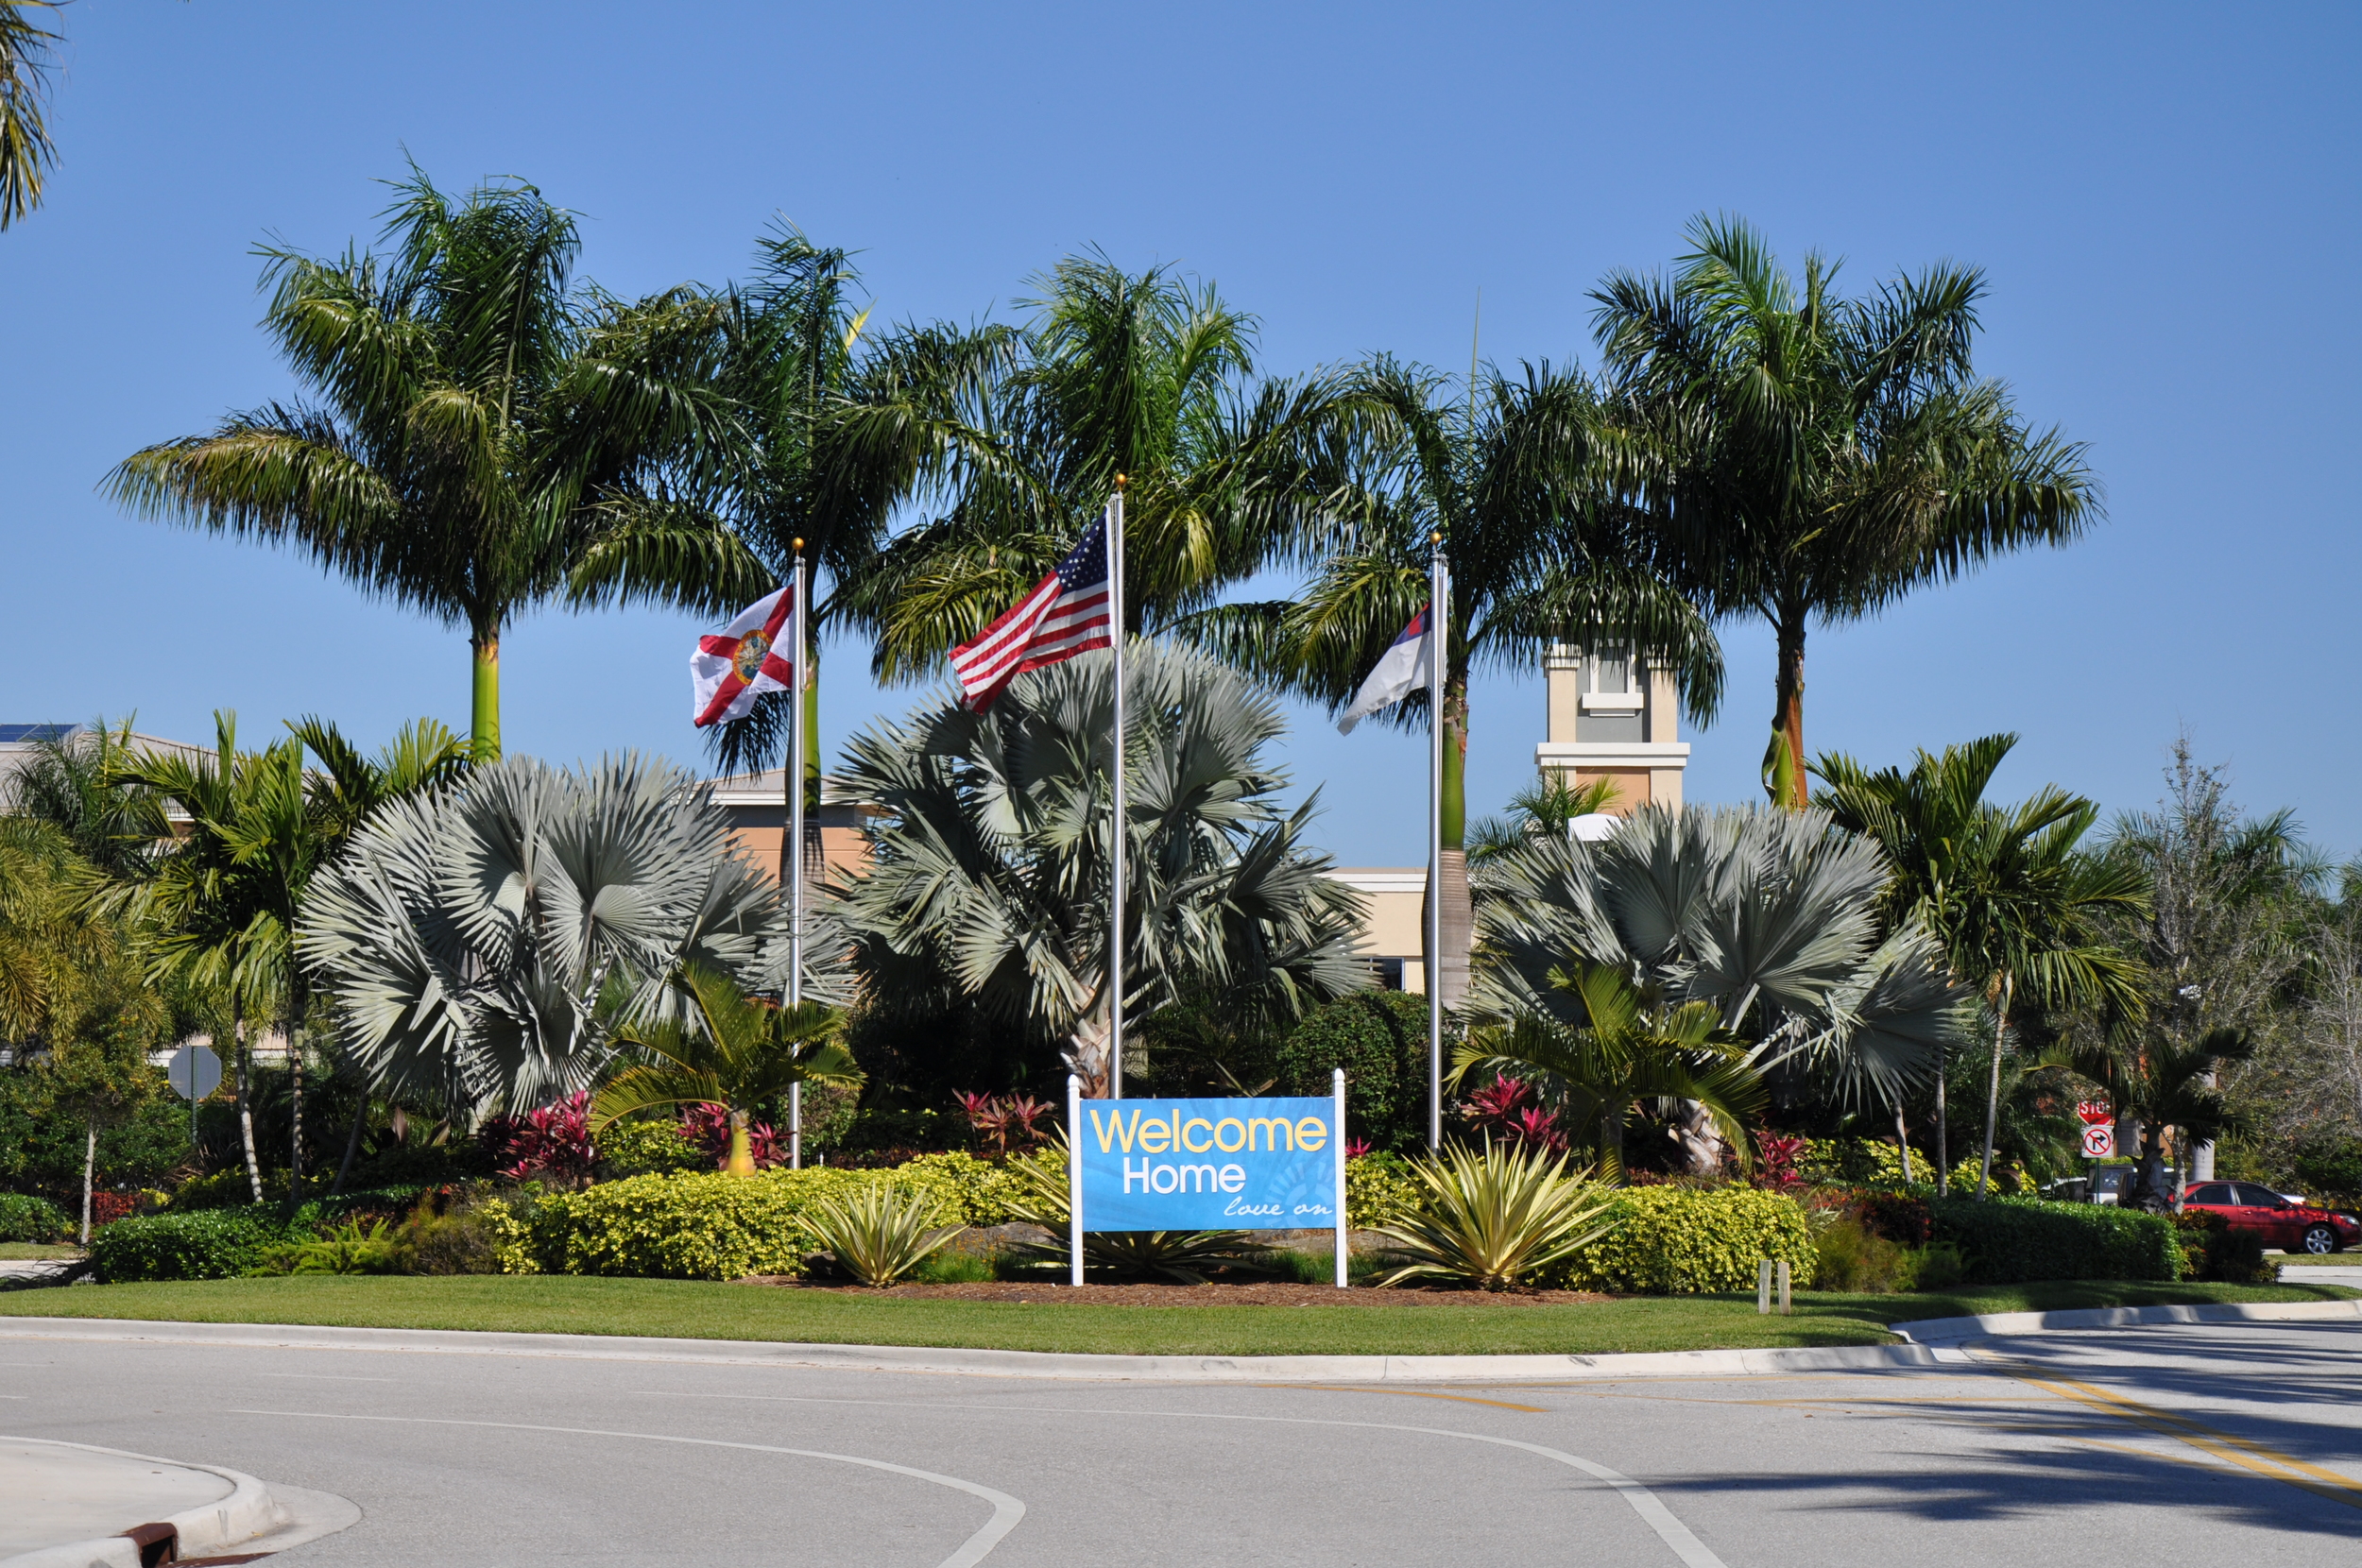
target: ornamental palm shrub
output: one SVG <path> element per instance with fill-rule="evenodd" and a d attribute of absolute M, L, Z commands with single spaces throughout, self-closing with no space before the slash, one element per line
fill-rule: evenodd
<path fill-rule="evenodd" d="M 342 1050 L 379 1095 L 466 1114 L 533 1106 L 585 1090 L 616 1051 L 614 1030 L 684 1020 L 693 1004 L 679 977 L 686 963 L 700 963 L 753 988 L 779 989 L 786 960 L 785 921 L 776 888 L 734 851 L 726 815 L 690 775 L 633 756 L 573 773 L 522 757 L 478 768 L 460 782 L 381 807 L 339 860 L 314 877 L 296 941 L 303 961 L 334 997 Z"/>
<path fill-rule="evenodd" d="M 864 1285 L 879 1288 L 896 1283 L 965 1228 L 958 1225 L 940 1225 L 941 1210 L 933 1196 L 881 1184 L 870 1184 L 816 1203 L 806 1219 L 813 1236 L 835 1263 Z"/>
<path fill-rule="evenodd" d="M 1403 1265 L 1379 1282 L 1386 1286 L 1419 1277 L 1456 1280 L 1488 1290 L 1503 1290 L 1537 1276 L 1608 1232 L 1615 1192 L 1537 1144 L 1486 1145 L 1480 1150 L 1457 1145 L 1411 1167 L 1426 1201 L 1422 1211 L 1399 1216 L 1378 1231 Z"/>
<path fill-rule="evenodd" d="M 841 779 L 847 795 L 876 810 L 870 868 L 834 890 L 833 912 L 869 996 L 896 1007 L 948 1017 L 969 1006 L 997 1026 L 1059 1048 L 1095 1093 L 1108 1079 L 1106 924 L 1111 835 L 1105 792 L 1114 682 L 1106 655 L 1088 654 L 1018 680 L 983 714 L 949 700 L 850 741 Z M 1139 644 L 1127 658 L 1127 902 L 1122 976 L 1126 1014 L 1138 1020 L 1182 999 L 1200 999 L 1243 1018 L 1278 1023 L 1366 983 L 1366 969 L 1353 955 L 1359 897 L 1326 877 L 1328 859 L 1301 843 L 1314 802 L 1287 812 L 1278 802 L 1288 777 L 1268 756 L 1285 730 L 1276 702 L 1213 659 Z"/>
<path fill-rule="evenodd" d="M 1535 1016 L 1579 1031 L 1591 1023 L 1583 993 L 1565 979 L 1583 963 L 1617 970 L 1663 1007 L 1711 1006 L 1721 1031 L 1745 1044 L 1738 1061 L 1756 1074 L 1806 1074 L 1841 1099 L 1892 1102 L 1935 1069 L 1940 1054 L 1977 1038 L 1977 994 L 1949 979 L 1942 948 L 1917 925 L 1888 929 L 1881 912 L 1890 868 L 1876 843 L 1839 829 L 1825 812 L 1648 808 L 1633 813 L 1612 836 L 1597 844 L 1539 835 L 1485 861 L 1476 876 L 1484 954 L 1471 996 L 1472 1022 L 1509 1025 Z M 1711 1171 L 1731 1147 L 1703 1102 L 1685 1097 L 1672 1101 L 1693 1171 Z"/>
<path fill-rule="evenodd" d="M 754 1108 L 807 1082 L 856 1088 L 864 1077 L 838 1038 L 842 1020 L 837 1010 L 813 1001 L 785 1008 L 747 996 L 727 976 L 693 962 L 681 970 L 680 982 L 693 1004 L 687 1015 L 625 1024 L 615 1032 L 616 1044 L 630 1054 L 627 1064 L 599 1090 L 592 1107 L 591 1129 L 594 1136 L 622 1116 L 660 1107 L 683 1106 L 719 1110 L 727 1120 L 727 1150 L 723 1168 L 732 1175 L 752 1175 L 757 1167 L 749 1128 Z"/>

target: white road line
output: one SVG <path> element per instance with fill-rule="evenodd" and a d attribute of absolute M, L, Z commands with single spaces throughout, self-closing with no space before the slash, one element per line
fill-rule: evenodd
<path fill-rule="evenodd" d="M 938 1568 L 974 1568 L 1023 1518 L 1027 1509 L 1020 1500 L 993 1489 L 960 1478 L 863 1457 L 760 1444 L 665 1435 L 511 1423 L 233 1408 L 232 1414 L 477 1428 L 603 1437 L 783 1455 L 847 1463 L 915 1478 L 964 1491 L 992 1504 L 993 1517 L 941 1563 Z"/>
<path fill-rule="evenodd" d="M 391 1384 L 399 1381 L 393 1378 L 333 1374 L 302 1374 L 264 1372 L 252 1374 L 259 1377 L 286 1380 L 314 1380 L 352 1381 Z"/>
<path fill-rule="evenodd" d="M 1727 1568 L 1721 1559 L 1704 1545 L 1647 1487 L 1605 1466 L 1556 1449 L 1526 1441 L 1484 1434 L 1395 1423 L 1231 1413 L 1001 1405 L 983 1405 L 925 1401 L 858 1400 L 817 1396 L 770 1396 L 723 1393 L 708 1394 L 669 1390 L 643 1390 L 658 1397 L 713 1398 L 762 1402 L 860 1406 L 899 1409 L 935 1408 L 1004 1414 L 1071 1414 L 1251 1422 L 1392 1431 L 1459 1439 L 1520 1449 L 1579 1470 L 1611 1486 L 1687 1568 Z"/>

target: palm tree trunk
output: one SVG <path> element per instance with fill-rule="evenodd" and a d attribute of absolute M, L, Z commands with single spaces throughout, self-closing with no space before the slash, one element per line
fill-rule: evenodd
<path fill-rule="evenodd" d="M 1609 1181 L 1620 1184 L 1623 1178 L 1622 1154 L 1625 1107 L 1603 1107 L 1600 1114 L 1600 1137 L 1601 1164 L 1606 1177 Z"/>
<path fill-rule="evenodd" d="M 1463 1004 L 1468 988 L 1469 958 L 1473 941 L 1473 912 L 1466 875 L 1464 775 L 1468 708 L 1465 673 L 1447 680 L 1445 699 L 1443 765 L 1439 791 L 1441 798 L 1441 852 L 1440 856 L 1441 939 L 1437 957 L 1438 997 L 1445 1010 L 1457 1010 Z"/>
<path fill-rule="evenodd" d="M 471 736 L 473 758 L 480 762 L 498 761 L 502 753 L 499 704 L 499 656 L 500 636 L 497 628 L 475 632 L 471 640 L 472 667 Z"/>
<path fill-rule="evenodd" d="M 97 1122 L 94 1115 L 88 1118 L 86 1129 L 86 1156 L 82 1181 L 79 1244 L 87 1249 L 91 1236 L 95 1150 Z"/>
<path fill-rule="evenodd" d="M 303 1116 L 303 1063 L 294 1019 L 291 1014 L 286 1036 L 291 1080 L 290 1180 L 288 1201 L 291 1205 L 297 1202 L 302 1175 Z"/>
<path fill-rule="evenodd" d="M 1802 711 L 1806 620 L 1803 611 L 1783 611 L 1776 620 L 1777 659 L 1774 719 L 1764 769 L 1764 784 L 1772 804 L 1789 810 L 1802 810 L 1807 803 L 1807 775 L 1804 751 Z"/>
<path fill-rule="evenodd" d="M 332 1187 L 332 1196 L 341 1192 L 354 1162 L 368 1109 L 368 1095 L 365 1086 L 354 1114 L 344 1153 Z"/>
<path fill-rule="evenodd" d="M 1997 1124 L 1997 1104 L 2003 1047 L 2013 988 L 2013 977 L 2004 970 L 1991 1060 L 1981 1162 L 1977 1197 L 1981 1201 L 1987 1196 Z"/>
<path fill-rule="evenodd" d="M 235 1097 L 244 1157 L 249 1178 L 252 1202 L 258 1205 L 265 1201 L 253 1128 L 250 1095 L 250 1053 L 243 1027 L 243 1018 L 238 1005 L 233 1002 L 232 1013 L 233 1046 L 236 1071 Z"/>
<path fill-rule="evenodd" d="M 1937 1070 L 1935 1083 L 1936 1138 L 1935 1154 L 1935 1183 L 1939 1196 L 1948 1196 L 1948 1125 L 1946 1100 L 1944 1050 L 1941 1043 L 1937 1048 Z"/>
<path fill-rule="evenodd" d="M 727 1159 L 725 1167 L 725 1173 L 735 1176 L 754 1176 L 758 1171 L 751 1151 L 748 1111 L 732 1105 L 727 1111 L 730 1134 Z"/>
<path fill-rule="evenodd" d="M 1901 1165 L 1902 1179 L 1908 1185 L 1913 1181 L 1911 1158 L 1902 1106 L 1898 1100 L 1894 1107 L 1895 1127 Z"/>

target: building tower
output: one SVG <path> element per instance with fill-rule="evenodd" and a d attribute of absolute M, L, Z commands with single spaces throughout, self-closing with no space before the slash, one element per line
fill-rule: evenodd
<path fill-rule="evenodd" d="M 1547 739 L 1536 747 L 1537 768 L 1574 788 L 1603 778 L 1614 782 L 1617 795 L 1606 810 L 1619 816 L 1647 804 L 1682 805 L 1682 778 L 1691 748 L 1676 739 L 1679 698 L 1671 672 L 1653 668 L 1628 644 L 1601 644 L 1592 647 L 1557 644 L 1546 654 Z"/>

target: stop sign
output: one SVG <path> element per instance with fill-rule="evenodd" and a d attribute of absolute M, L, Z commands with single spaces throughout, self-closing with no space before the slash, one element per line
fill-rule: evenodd
<path fill-rule="evenodd" d="M 2112 1125 L 2115 1117 L 2112 1107 L 2107 1101 L 2080 1101 L 2076 1108 L 2079 1118 L 2088 1126 Z"/>

